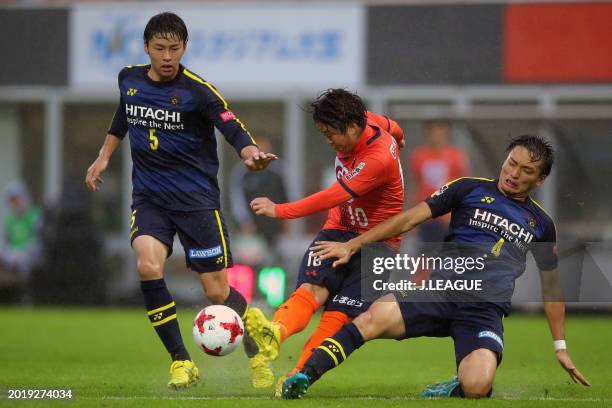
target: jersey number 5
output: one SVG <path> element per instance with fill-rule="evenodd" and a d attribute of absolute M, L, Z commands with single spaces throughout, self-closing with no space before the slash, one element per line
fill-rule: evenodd
<path fill-rule="evenodd" d="M 158 145 L 159 143 L 158 138 L 155 134 L 156 129 L 149 129 L 149 140 L 151 141 L 149 144 L 152 151 L 156 151 L 158 149 Z"/>

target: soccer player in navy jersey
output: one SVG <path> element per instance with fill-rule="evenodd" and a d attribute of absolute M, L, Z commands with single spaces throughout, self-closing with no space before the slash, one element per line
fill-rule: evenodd
<path fill-rule="evenodd" d="M 565 341 L 564 326 L 565 310 L 557 267 L 556 232 L 554 223 L 538 203 L 530 197 L 530 191 L 543 184 L 553 165 L 553 150 L 546 141 L 536 136 L 525 135 L 512 140 L 507 149 L 508 155 L 502 166 L 498 180 L 465 177 L 450 182 L 421 203 L 347 242 L 318 242 L 312 249 L 321 260 L 335 258 L 334 267 L 345 264 L 363 245 L 383 240 L 411 230 L 428 219 L 451 213 L 451 222 L 445 242 L 468 247 L 487 248 L 485 268 L 477 272 L 491 287 L 511 294 L 514 288 L 514 280 L 524 272 L 527 252 L 531 251 L 541 272 L 544 308 L 553 340 L 557 359 L 573 380 L 590 387 L 588 380 L 577 370 L 568 353 Z M 400 339 L 424 336 L 453 337 L 458 375 L 450 381 L 429 386 L 422 395 L 430 397 L 447 396 L 478 398 L 490 396 L 497 367 L 501 361 L 504 348 L 502 318 L 510 312 L 510 296 L 502 298 L 459 299 L 444 291 L 438 294 L 438 301 L 409 301 L 411 293 L 396 291 L 384 295 L 332 337 L 325 340 L 313 353 L 300 372 L 287 379 L 283 385 L 283 398 L 300 398 L 309 386 L 326 372 L 339 364 L 367 341 L 378 338 Z M 434 268 L 430 278 L 445 276 Z"/>
<path fill-rule="evenodd" d="M 219 163 L 214 129 L 218 128 L 240 156 L 249 170 L 261 170 L 278 157 L 273 154 L 261 152 L 241 121 L 236 117 L 215 87 L 180 64 L 188 39 L 187 27 L 179 16 L 167 12 L 152 16 L 144 31 L 144 49 L 150 59 L 150 64 L 125 67 L 119 74 L 118 81 L 120 93 L 119 104 L 98 157 L 88 169 L 85 181 L 90 191 L 95 192 L 103 181 L 101 177 L 113 152 L 128 132 L 131 147 L 133 196 L 130 238 L 136 257 L 144 301 L 149 318 L 172 360 L 168 387 L 176 389 L 188 387 L 200 377 L 184 345 L 178 325 L 175 304 L 164 280 L 164 263 L 172 252 L 174 234 L 178 235 L 184 249 L 187 267 L 197 273 L 207 297 L 214 304 L 222 304 L 232 308 L 244 319 L 248 319 L 248 309 L 245 297 L 228 285 L 226 269 L 233 265 L 227 228 L 220 210 L 220 196 L 217 174 Z M 272 386 L 273 375 L 267 364 L 252 358 L 250 363 L 254 373 L 260 371 L 258 386 Z M 246 336 L 245 347 L 254 343 Z M 246 352 L 252 357 L 257 353 L 257 349 Z"/>

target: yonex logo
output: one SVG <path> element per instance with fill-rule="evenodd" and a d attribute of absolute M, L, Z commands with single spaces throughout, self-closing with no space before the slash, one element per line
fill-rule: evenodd
<path fill-rule="evenodd" d="M 339 350 L 335 345 L 331 344 L 327 346 L 329 350 L 330 349 L 333 353 L 339 353 Z"/>
<path fill-rule="evenodd" d="M 161 319 L 163 315 L 163 313 L 161 312 L 159 313 L 155 313 L 157 314 L 153 315 L 153 321 L 157 321 Z"/>
<path fill-rule="evenodd" d="M 495 199 L 494 197 L 484 196 L 481 200 L 481 202 L 486 202 L 487 204 L 491 204 L 491 203 L 496 200 Z"/>
<path fill-rule="evenodd" d="M 133 88 L 129 88 L 126 93 L 129 96 L 134 96 L 138 91 L 138 90 Z"/>

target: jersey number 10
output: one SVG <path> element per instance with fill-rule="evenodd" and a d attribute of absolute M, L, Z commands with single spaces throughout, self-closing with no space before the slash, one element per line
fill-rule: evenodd
<path fill-rule="evenodd" d="M 348 205 L 348 209 L 351 220 L 351 224 L 354 225 L 357 223 L 362 227 L 367 227 L 368 225 L 368 220 L 365 211 L 361 208 L 357 208 L 353 210 L 352 206 Z"/>

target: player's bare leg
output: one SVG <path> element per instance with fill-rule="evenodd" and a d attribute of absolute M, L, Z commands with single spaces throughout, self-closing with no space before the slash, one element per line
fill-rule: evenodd
<path fill-rule="evenodd" d="M 428 385 L 421 395 L 425 397 L 432 397 L 436 398 L 443 397 L 482 398 L 490 397 L 497 367 L 497 357 L 494 351 L 484 348 L 480 348 L 473 351 L 461 360 L 458 370 L 458 374 L 449 381 Z"/>
<path fill-rule="evenodd" d="M 137 270 L 141 281 L 148 281 L 163 278 L 163 273 L 166 259 L 168 255 L 168 249 L 165 244 L 164 244 L 152 236 L 144 235 L 136 237 L 132 243 L 132 247 L 137 258 Z"/>
<path fill-rule="evenodd" d="M 201 273 L 199 275 L 202 287 L 209 301 L 213 304 L 223 304 L 228 297 L 230 292 L 230 287 L 227 280 L 227 272 L 225 268 L 218 271 Z M 242 318 L 244 318 L 243 313 L 245 312 L 240 313 L 237 311 Z"/>
<path fill-rule="evenodd" d="M 355 318 L 352 323 L 358 328 L 365 342 L 366 341 L 379 338 L 386 339 L 396 339 L 404 337 L 405 333 L 404 323 L 399 305 L 392 294 L 388 294 L 379 299 L 371 305 L 369 309 Z"/>
<path fill-rule="evenodd" d="M 465 397 L 470 398 L 483 398 L 489 396 L 492 389 L 497 367 L 497 358 L 496 353 L 489 349 L 481 348 L 473 351 L 460 361 L 458 372 L 458 378 L 461 389 Z"/>
<path fill-rule="evenodd" d="M 163 278 L 163 272 L 168 252 L 167 246 L 155 238 L 147 235 L 141 235 L 134 239 L 132 246 L 137 258 L 137 269 L 141 282 L 141 288 L 150 321 L 173 360 L 170 369 L 171 378 L 167 385 L 174 389 L 186 388 L 196 382 L 199 377 L 198 369 L 193 363 L 183 343 L 177 319 L 176 306 Z"/>

